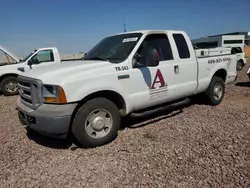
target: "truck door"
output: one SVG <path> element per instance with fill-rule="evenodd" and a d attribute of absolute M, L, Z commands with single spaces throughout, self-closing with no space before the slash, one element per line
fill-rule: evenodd
<path fill-rule="evenodd" d="M 32 64 L 32 69 L 34 69 L 38 68 L 42 66 L 46 66 L 49 65 L 54 64 L 56 63 L 54 57 L 53 51 L 51 50 L 42 50 L 38 52 L 33 56 L 32 56 L 30 60 Z"/>
<path fill-rule="evenodd" d="M 172 51 L 171 46 L 169 42 L 168 36 L 164 33 L 160 34 L 151 34 L 147 35 L 141 45 L 138 49 L 135 55 L 138 54 L 141 56 L 143 56 L 145 50 L 149 45 L 158 51 L 159 57 L 159 65 L 155 67 L 146 67 L 148 66 L 140 67 L 134 67 L 131 76 L 132 80 L 131 84 L 133 102 L 135 110 L 137 110 L 154 105 L 155 105 L 175 99 L 176 93 L 176 87 L 177 87 L 175 79 L 174 66 L 176 63 L 174 60 Z"/>
<path fill-rule="evenodd" d="M 176 45 L 172 45 L 173 49 L 174 53 L 175 52 L 174 56 L 175 60 L 173 65 L 170 69 L 174 70 L 174 78 L 175 79 L 174 83 L 176 90 L 176 97 L 180 98 L 185 97 L 192 95 L 195 91 L 197 86 L 197 82 L 198 68 L 197 60 L 195 55 L 194 50 L 189 50 L 193 48 L 191 43 L 186 34 L 185 36 L 181 33 L 173 33 L 170 38 L 171 42 L 172 43 Z"/>

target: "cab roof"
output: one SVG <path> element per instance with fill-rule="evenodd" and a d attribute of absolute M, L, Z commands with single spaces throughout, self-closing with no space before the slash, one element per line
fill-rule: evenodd
<path fill-rule="evenodd" d="M 124 34 L 135 33 L 139 33 L 146 34 L 152 32 L 164 32 L 175 33 L 179 33 L 184 31 L 176 30 L 135 30 L 133 31 L 123 32 L 111 35 L 109 36 L 112 36 Z"/>

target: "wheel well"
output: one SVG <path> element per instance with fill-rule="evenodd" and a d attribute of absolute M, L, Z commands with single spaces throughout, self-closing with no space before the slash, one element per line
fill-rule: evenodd
<path fill-rule="evenodd" d="M 243 59 L 240 59 L 236 62 L 241 62 L 243 65 L 244 63 Z"/>
<path fill-rule="evenodd" d="M 79 103 L 78 106 L 80 105 L 81 106 L 88 101 L 95 98 L 99 97 L 103 97 L 108 99 L 112 101 L 117 106 L 119 110 L 126 110 L 126 106 L 125 101 L 121 95 L 116 92 L 107 90 L 103 90 L 105 91 L 99 91 L 91 94 L 82 99 Z"/>
<path fill-rule="evenodd" d="M 12 73 L 10 74 L 5 74 L 1 76 L 0 77 L 0 86 L 1 88 L 1 83 L 3 79 L 9 76 L 12 76 L 17 77 L 19 75 L 17 74 Z"/>
<path fill-rule="evenodd" d="M 227 73 L 226 70 L 222 69 L 219 70 L 213 75 L 221 78 L 224 80 L 225 82 L 226 80 Z"/>

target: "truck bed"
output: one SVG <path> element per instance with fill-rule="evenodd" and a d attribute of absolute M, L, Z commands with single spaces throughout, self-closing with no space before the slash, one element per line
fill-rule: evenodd
<path fill-rule="evenodd" d="M 231 46 L 230 48 L 228 47 L 229 48 L 223 47 L 219 47 L 215 48 L 201 49 L 195 49 L 195 53 L 197 58 L 210 57 L 222 55 L 230 55 L 231 53 Z"/>
<path fill-rule="evenodd" d="M 204 87 L 206 87 L 209 83 L 213 74 L 210 74 L 214 72 L 213 69 L 218 69 L 218 66 L 213 66 L 217 64 L 218 65 L 223 69 L 226 67 L 227 67 L 227 73 L 226 84 L 234 82 L 236 75 L 237 75 L 236 66 L 237 60 L 236 62 L 236 57 L 234 54 L 230 54 L 228 55 L 224 55 L 208 57 L 197 58 L 198 66 L 198 77 L 197 79 L 199 83 L 198 85 L 197 91 L 204 90 L 203 86 Z"/>

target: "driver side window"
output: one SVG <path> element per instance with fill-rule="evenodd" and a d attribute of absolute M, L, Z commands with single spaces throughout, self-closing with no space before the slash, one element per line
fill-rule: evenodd
<path fill-rule="evenodd" d="M 45 62 L 49 62 L 54 61 L 54 57 L 53 52 L 52 50 L 41 50 L 43 51 L 39 51 L 33 58 L 32 56 L 32 64 L 39 64 Z"/>
<path fill-rule="evenodd" d="M 151 34 L 147 36 L 146 37 L 139 48 L 137 53 L 143 56 L 144 56 L 145 52 L 146 54 L 146 49 L 148 46 L 152 47 L 157 50 L 157 51 L 159 55 L 159 61 L 173 60 L 173 56 L 172 51 L 170 43 L 166 34 Z M 143 61 L 142 57 L 140 60 L 141 61 Z"/>

